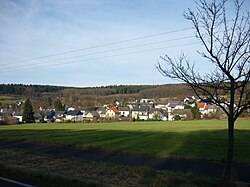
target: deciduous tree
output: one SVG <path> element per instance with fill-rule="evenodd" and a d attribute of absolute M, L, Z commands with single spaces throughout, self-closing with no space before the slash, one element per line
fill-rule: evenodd
<path fill-rule="evenodd" d="M 197 0 L 196 3 L 197 10 L 195 11 L 189 9 L 184 13 L 184 17 L 191 22 L 195 31 L 197 39 L 201 42 L 204 51 L 198 51 L 201 56 L 205 58 L 203 63 L 211 63 L 211 67 L 215 68 L 210 73 L 200 74 L 197 70 L 195 64 L 190 62 L 187 58 L 185 54 L 181 54 L 178 58 L 173 58 L 168 55 L 161 57 L 162 61 L 158 63 L 157 67 L 161 74 L 167 77 L 180 80 L 188 84 L 201 100 L 205 97 L 218 106 L 226 113 L 228 120 L 228 142 L 227 155 L 224 172 L 224 179 L 228 180 L 231 179 L 231 171 L 234 149 L 234 130 L 235 122 L 242 112 L 250 108 L 250 99 L 248 96 L 250 92 L 250 86 L 249 82 L 250 74 L 250 19 L 249 12 L 243 12 L 244 1 L 234 0 L 234 11 L 233 18 L 230 17 L 228 12 L 231 10 L 228 5 L 228 3 L 233 3 L 225 0 L 214 0 L 210 1 L 204 0 Z"/>

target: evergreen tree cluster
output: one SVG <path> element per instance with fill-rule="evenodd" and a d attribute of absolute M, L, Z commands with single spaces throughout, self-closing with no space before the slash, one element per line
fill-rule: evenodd
<path fill-rule="evenodd" d="M 62 104 L 61 100 L 57 99 L 55 102 L 55 110 L 58 111 L 64 111 L 65 110 L 65 106 Z"/>
<path fill-rule="evenodd" d="M 31 101 L 30 102 L 29 98 L 25 101 L 23 111 L 23 121 L 26 123 L 33 123 L 35 121 L 34 116 L 33 107 Z"/>
<path fill-rule="evenodd" d="M 43 85 L 33 85 L 15 84 L 0 84 L 0 94 L 4 94 L 21 95 L 35 95 L 40 94 L 46 92 L 57 92 L 66 88 L 66 87 L 55 86 Z"/>

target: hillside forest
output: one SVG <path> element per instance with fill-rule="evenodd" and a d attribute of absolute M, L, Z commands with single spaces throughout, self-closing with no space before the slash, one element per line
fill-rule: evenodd
<path fill-rule="evenodd" d="M 32 102 L 35 109 L 38 109 L 39 107 L 46 108 L 50 108 L 54 106 L 55 102 L 59 99 L 63 104 L 70 105 L 76 107 L 80 107 L 101 106 L 105 104 L 109 105 L 113 105 L 117 101 L 118 101 L 125 105 L 129 101 L 133 101 L 138 100 L 144 98 L 148 98 L 155 99 L 160 102 L 161 101 L 168 101 L 172 100 L 179 101 L 183 100 L 185 97 L 189 96 L 194 95 L 193 91 L 185 84 L 177 84 L 155 85 L 116 85 L 112 86 L 92 87 L 86 87 L 82 88 L 70 87 L 57 86 L 43 85 L 35 85 L 13 84 L 0 84 L 0 93 L 1 97 L 0 102 L 0 106 L 4 107 L 4 106 L 9 104 L 13 104 L 13 102 L 24 100 L 29 97 Z"/>

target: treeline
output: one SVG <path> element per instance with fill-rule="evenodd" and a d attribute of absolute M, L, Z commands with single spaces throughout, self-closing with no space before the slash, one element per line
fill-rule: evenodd
<path fill-rule="evenodd" d="M 44 108 L 48 107 L 52 107 L 58 98 L 64 104 L 76 106 L 100 106 L 104 104 L 108 104 L 112 105 L 116 101 L 124 103 L 134 100 L 138 100 L 144 98 L 153 98 L 155 99 L 166 98 L 169 100 L 181 100 L 188 96 L 194 95 L 193 91 L 185 84 L 179 84 L 157 85 L 119 85 L 109 86 L 95 87 L 79 88 L 58 86 L 40 85 L 34 85 L 12 84 L 0 84 L 0 94 L 22 96 L 20 97 L 25 98 L 30 97 L 36 109 L 41 106 Z"/>
<path fill-rule="evenodd" d="M 113 86 L 109 86 L 95 87 L 89 88 L 91 87 L 85 88 L 75 88 L 65 89 L 62 91 L 63 95 L 68 95 L 77 93 L 81 95 L 90 96 L 104 96 L 122 94 L 135 94 L 139 93 L 144 90 L 151 88 L 155 87 L 154 86 L 146 85 L 118 85 L 120 86 L 115 85 Z"/>
<path fill-rule="evenodd" d="M 82 88 L 66 87 L 60 86 L 40 85 L 34 85 L 14 84 L 0 84 L 0 94 L 22 95 L 28 95 L 26 96 L 34 95 L 32 96 L 37 95 L 44 93 L 57 92 L 68 89 L 74 92 L 79 92 L 84 95 L 98 95 L 105 96 L 103 95 L 123 94 L 129 94 L 138 93 L 143 90 L 148 88 L 152 88 L 154 86 L 136 85 L 115 85 L 111 86 L 91 87 Z"/>
<path fill-rule="evenodd" d="M 57 92 L 66 88 L 68 87 L 55 86 L 43 85 L 33 85 L 15 84 L 0 84 L 0 94 L 20 95 L 27 96 L 31 96 L 38 95 L 42 93 L 49 92 Z"/>

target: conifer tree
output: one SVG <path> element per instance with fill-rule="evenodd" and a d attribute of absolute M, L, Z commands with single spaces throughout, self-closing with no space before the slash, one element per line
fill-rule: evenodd
<path fill-rule="evenodd" d="M 58 98 L 55 102 L 55 110 L 58 111 L 64 111 L 65 109 L 64 105 L 62 103 Z"/>
<path fill-rule="evenodd" d="M 26 123 L 32 123 L 36 120 L 34 120 L 34 116 L 33 107 L 31 101 L 30 102 L 29 98 L 25 101 L 23 111 L 23 121 Z"/>

